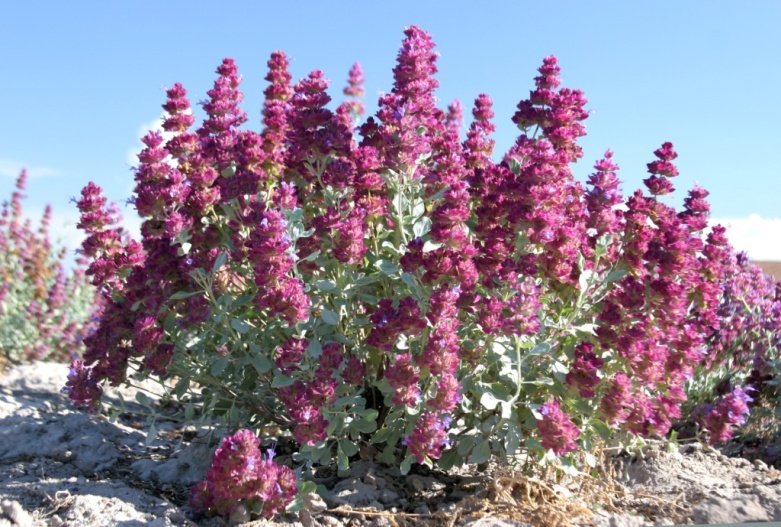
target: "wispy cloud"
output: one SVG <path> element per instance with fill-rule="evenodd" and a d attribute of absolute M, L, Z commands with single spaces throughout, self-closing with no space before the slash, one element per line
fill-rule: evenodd
<path fill-rule="evenodd" d="M 727 236 L 730 242 L 737 251 L 745 251 L 750 259 L 757 261 L 781 261 L 781 218 L 763 218 L 755 213 L 746 218 L 713 218 L 710 223 L 723 225 L 727 230 Z"/>
<path fill-rule="evenodd" d="M 0 176 L 16 179 L 20 174 L 22 169 L 26 168 L 28 173 L 28 177 L 32 179 L 42 177 L 55 176 L 62 173 L 58 170 L 50 167 L 34 165 L 15 160 L 7 159 L 0 159 Z"/>

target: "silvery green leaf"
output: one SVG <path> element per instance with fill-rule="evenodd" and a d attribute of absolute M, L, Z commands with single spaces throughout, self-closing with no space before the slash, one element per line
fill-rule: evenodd
<path fill-rule="evenodd" d="M 508 401 L 500 401 L 501 415 L 501 419 L 510 419 L 512 415 L 512 404 Z"/>
<path fill-rule="evenodd" d="M 153 443 L 157 436 L 157 431 L 154 423 L 152 423 L 147 433 L 145 440 L 145 446 L 149 446 Z"/>
<path fill-rule="evenodd" d="M 180 291 L 174 294 L 168 299 L 172 300 L 176 300 L 188 298 L 197 295 L 202 294 L 202 291 Z"/>
<path fill-rule="evenodd" d="M 288 386 L 292 385 L 296 379 L 282 375 L 275 375 L 274 379 L 271 384 L 271 388 L 279 388 Z"/>
<path fill-rule="evenodd" d="M 429 232 L 431 228 L 432 223 L 430 218 L 424 216 L 415 222 L 413 226 L 413 233 L 416 235 L 414 236 L 419 238 L 423 236 Z"/>
<path fill-rule="evenodd" d="M 595 430 L 602 439 L 606 441 L 610 439 L 612 435 L 611 429 L 608 425 L 601 421 L 596 419 L 592 419 L 589 423 L 591 427 Z"/>
<path fill-rule="evenodd" d="M 371 284 L 377 281 L 378 280 L 377 276 L 371 275 L 367 276 L 363 276 L 353 282 L 357 286 L 361 286 Z"/>
<path fill-rule="evenodd" d="M 360 433 L 371 433 L 375 431 L 377 427 L 377 422 L 364 419 L 357 419 L 350 423 L 350 429 Z"/>
<path fill-rule="evenodd" d="M 413 218 L 418 219 L 416 218 L 421 218 L 425 212 L 425 203 L 421 200 L 417 200 L 414 206 L 413 211 Z"/>
<path fill-rule="evenodd" d="M 370 443 L 374 444 L 381 443 L 387 440 L 391 435 L 392 429 L 387 427 L 383 427 L 374 434 L 370 440 Z"/>
<path fill-rule="evenodd" d="M 594 272 L 590 270 L 583 270 L 579 277 L 579 283 L 581 294 L 586 293 L 594 276 Z"/>
<path fill-rule="evenodd" d="M 259 354 L 252 357 L 251 362 L 252 366 L 261 374 L 271 371 L 273 366 L 270 360 L 264 355 Z"/>
<path fill-rule="evenodd" d="M 455 449 L 450 449 L 443 453 L 439 460 L 437 462 L 437 466 L 441 469 L 446 471 L 452 468 L 457 465 L 461 466 L 462 460 Z"/>
<path fill-rule="evenodd" d="M 587 323 L 573 328 L 573 331 L 578 332 L 586 333 L 588 334 L 595 335 L 595 331 L 599 326 L 596 324 L 591 323 Z"/>
<path fill-rule="evenodd" d="M 359 414 L 362 418 L 366 420 L 375 422 L 379 414 L 378 410 L 371 408 L 369 409 L 365 409 L 359 412 Z"/>
<path fill-rule="evenodd" d="M 390 276 L 398 274 L 400 269 L 397 265 L 390 261 L 381 259 L 375 262 L 375 266 L 384 274 Z"/>
<path fill-rule="evenodd" d="M 388 250 L 393 253 L 397 255 L 401 255 L 402 254 L 399 250 L 394 244 L 387 240 L 386 240 L 381 243 L 381 247 Z"/>
<path fill-rule="evenodd" d="M 236 309 L 248 303 L 253 299 L 255 295 L 243 295 L 234 299 L 231 304 L 231 309 Z"/>
<path fill-rule="evenodd" d="M 440 248 L 444 245 L 443 244 L 432 242 L 434 241 L 428 240 L 426 242 L 425 240 L 422 250 L 422 252 L 426 253 L 427 252 L 431 252 Z"/>
<path fill-rule="evenodd" d="M 497 406 L 501 401 L 495 397 L 492 393 L 488 392 L 483 393 L 480 399 L 480 404 L 486 409 L 491 411 L 495 410 Z"/>
<path fill-rule="evenodd" d="M 465 436 L 461 436 L 458 441 L 458 445 L 457 449 L 458 453 L 462 457 L 467 455 L 472 448 L 475 440 L 475 436 L 471 435 L 467 435 Z"/>
<path fill-rule="evenodd" d="M 322 313 L 320 318 L 327 324 L 334 326 L 338 324 L 340 319 L 339 314 L 333 310 L 327 309 L 322 309 Z"/>
<path fill-rule="evenodd" d="M 339 397 L 334 403 L 335 407 L 356 405 L 364 401 L 362 399 L 360 396 L 350 395 Z"/>
<path fill-rule="evenodd" d="M 235 330 L 241 334 L 246 334 L 250 328 L 250 325 L 246 322 L 238 318 L 233 318 L 230 323 L 231 327 Z"/>
<path fill-rule="evenodd" d="M 550 353 L 551 349 L 551 345 L 547 342 L 541 342 L 532 348 L 526 355 L 531 356 L 546 355 Z"/>
<path fill-rule="evenodd" d="M 138 393 L 137 391 L 135 398 L 138 403 L 145 407 L 150 408 L 151 406 L 151 402 L 148 396 L 144 393 L 139 391 Z"/>
<path fill-rule="evenodd" d="M 322 346 L 319 340 L 315 338 L 311 338 L 305 352 L 308 357 L 315 358 L 319 357 L 322 353 Z"/>
<path fill-rule="evenodd" d="M 402 475 L 408 474 L 415 459 L 411 454 L 408 454 L 401 463 L 399 468 Z"/>
<path fill-rule="evenodd" d="M 379 303 L 379 299 L 376 296 L 372 295 L 365 294 L 361 294 L 357 296 L 365 302 L 371 305 L 376 305 Z"/>
<path fill-rule="evenodd" d="M 402 281 L 409 286 L 414 289 L 416 289 L 419 287 L 416 279 L 413 274 L 407 273 L 403 273 L 402 276 Z"/>
<path fill-rule="evenodd" d="M 317 250 L 305 257 L 300 259 L 302 261 L 313 261 L 319 256 L 321 251 Z"/>
<path fill-rule="evenodd" d="M 490 458 L 491 452 L 490 446 L 489 442 L 485 440 L 481 440 L 473 449 L 470 457 L 470 461 L 475 464 L 481 464 L 485 462 Z"/>
<path fill-rule="evenodd" d="M 508 422 L 508 429 L 506 435 L 506 450 L 508 455 L 512 455 L 516 453 L 520 446 L 520 442 L 523 436 L 519 426 L 513 422 Z"/>
<path fill-rule="evenodd" d="M 174 388 L 173 393 L 175 395 L 180 398 L 186 391 L 189 387 L 190 380 L 186 377 L 182 377 L 177 383 Z"/>
<path fill-rule="evenodd" d="M 349 462 L 348 457 L 341 448 L 337 448 L 337 467 L 339 471 L 347 471 L 349 468 Z"/>
<path fill-rule="evenodd" d="M 611 283 L 619 280 L 628 275 L 628 271 L 624 269 L 615 269 L 609 273 L 605 279 L 605 283 Z"/>
<path fill-rule="evenodd" d="M 349 457 L 354 455 L 359 452 L 359 448 L 354 442 L 347 439 L 340 439 L 339 442 L 339 448 Z"/>
<path fill-rule="evenodd" d="M 540 441 L 535 438 L 531 437 L 524 440 L 524 445 L 527 449 L 534 450 L 545 450 Z"/>
<path fill-rule="evenodd" d="M 220 252 L 217 257 L 216 259 L 213 267 L 212 272 L 215 273 L 226 263 L 227 259 L 227 253 L 225 252 Z"/>
<path fill-rule="evenodd" d="M 218 360 L 211 365 L 210 372 L 212 376 L 218 376 L 222 374 L 228 365 L 229 361 L 228 357 L 223 357 Z"/>
<path fill-rule="evenodd" d="M 223 177 L 227 177 L 225 178 L 231 177 L 235 174 L 236 170 L 236 163 L 231 161 L 231 165 L 221 170 L 220 173 Z"/>
<path fill-rule="evenodd" d="M 336 283 L 331 280 L 318 280 L 312 283 L 319 289 L 323 291 L 328 292 L 333 291 L 336 287 Z"/>

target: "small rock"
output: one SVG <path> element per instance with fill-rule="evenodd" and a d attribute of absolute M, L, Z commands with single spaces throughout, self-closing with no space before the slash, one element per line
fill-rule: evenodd
<path fill-rule="evenodd" d="M 413 513 L 417 514 L 426 515 L 430 515 L 431 511 L 429 507 L 425 505 L 423 505 L 416 507 L 413 511 Z"/>
<path fill-rule="evenodd" d="M 336 507 L 340 505 L 348 505 L 355 508 L 368 506 L 372 501 L 378 501 L 380 492 L 375 488 L 355 479 L 348 479 L 339 482 L 334 487 L 324 498 L 326 502 L 329 506 Z"/>
<path fill-rule="evenodd" d="M 693 508 L 692 513 L 692 519 L 697 524 L 723 524 L 757 522 L 766 522 L 770 520 L 767 513 L 760 503 L 758 496 L 754 495 L 738 495 L 731 499 L 721 498 L 711 498 Z"/>
<path fill-rule="evenodd" d="M 307 511 L 311 513 L 318 514 L 327 510 L 327 505 L 321 496 L 315 493 L 308 493 L 303 496 L 303 506 Z"/>
<path fill-rule="evenodd" d="M 695 442 L 696 443 L 691 443 L 683 445 L 679 448 L 679 451 L 684 454 L 689 454 L 697 452 L 701 452 L 703 448 L 701 443 Z"/>
<path fill-rule="evenodd" d="M 432 491 L 441 490 L 446 486 L 434 478 L 430 477 L 416 475 L 408 476 L 407 484 L 416 491 Z"/>
<path fill-rule="evenodd" d="M 33 523 L 32 518 L 22 507 L 17 501 L 4 500 L 0 503 L 0 507 L 3 517 L 11 521 L 11 525 L 22 527 L 32 527 Z"/>
<path fill-rule="evenodd" d="M 378 499 L 382 504 L 386 505 L 397 505 L 400 498 L 400 494 L 392 489 L 384 488 L 380 491 Z"/>
<path fill-rule="evenodd" d="M 322 527 L 344 527 L 343 523 L 337 519 L 331 516 L 322 516 L 317 519 L 318 524 Z"/>
<path fill-rule="evenodd" d="M 763 461 L 759 459 L 755 459 L 753 463 L 754 467 L 758 470 L 762 471 L 766 471 L 769 469 L 768 468 L 767 464 Z"/>
<path fill-rule="evenodd" d="M 373 518 L 371 522 L 366 527 L 391 527 L 395 526 L 387 516 L 379 516 L 374 518 Z"/>

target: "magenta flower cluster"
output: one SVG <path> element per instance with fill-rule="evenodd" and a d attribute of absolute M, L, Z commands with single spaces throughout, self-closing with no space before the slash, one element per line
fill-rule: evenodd
<path fill-rule="evenodd" d="M 557 401 L 552 400 L 543 404 L 539 409 L 542 419 L 537 420 L 536 424 L 542 439 L 541 442 L 544 448 L 553 450 L 554 453 L 559 456 L 565 453 L 577 450 L 578 446 L 575 440 L 580 436 L 580 430 L 561 409 Z"/>
<path fill-rule="evenodd" d="M 190 503 L 193 510 L 199 514 L 217 513 L 221 515 L 229 515 L 241 504 L 252 510 L 260 509 L 260 515 L 265 518 L 270 518 L 284 511 L 297 495 L 297 479 L 293 471 L 288 467 L 274 463 L 274 450 L 269 450 L 264 457 L 259 448 L 260 442 L 257 436 L 248 430 L 241 430 L 223 439 L 214 456 L 205 480 L 198 483 L 191 490 Z"/>
<path fill-rule="evenodd" d="M 692 414 L 694 421 L 704 430 L 708 433 L 710 443 L 724 442 L 731 438 L 735 427 L 744 424 L 750 411 L 749 405 L 753 400 L 746 391 L 752 388 L 745 389 L 737 385 L 731 392 L 717 398 L 714 402 L 701 405 L 695 408 Z"/>

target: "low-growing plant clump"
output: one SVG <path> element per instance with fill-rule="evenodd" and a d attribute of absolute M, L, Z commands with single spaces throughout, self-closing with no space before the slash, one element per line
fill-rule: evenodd
<path fill-rule="evenodd" d="M 84 261 L 80 261 L 74 270 L 68 271 L 65 248 L 56 246 L 50 239 L 51 206 L 47 206 L 38 229 L 34 228 L 31 220 L 24 217 L 23 203 L 28 174 L 23 170 L 17 180 L 10 202 L 4 202 L 0 214 L 0 312 L 0 358 L 12 364 L 42 360 L 68 362 L 81 355 L 84 348 L 82 340 L 96 325 L 101 299 L 85 275 Z"/>
<path fill-rule="evenodd" d="M 575 452 L 585 451 L 585 464 L 595 464 L 590 452 L 603 441 L 622 444 L 666 434 L 688 410 L 711 441 L 723 440 L 748 412 L 752 394 L 777 371 L 778 296 L 766 283 L 756 297 L 743 296 L 741 281 L 754 272 L 732 250 L 720 225 L 708 230 L 708 192 L 695 185 L 678 211 L 664 201 L 678 172 L 672 143 L 655 150 L 644 189 L 623 196 L 610 150 L 597 163 L 585 186 L 573 178 L 571 166 L 583 156 L 577 140 L 585 135 L 586 99 L 580 90 L 562 87 L 557 58 L 545 57 L 529 97 L 520 102 L 512 119 L 521 132 L 511 149 L 494 162 L 492 100 L 483 93 L 476 98 L 465 140 L 460 135 L 462 112 L 458 103 L 443 111 L 435 105 L 437 59 L 431 37 L 416 26 L 408 28 L 394 70 L 394 89 L 379 98 L 377 114 L 361 122 L 362 73 L 358 64 L 351 69 L 346 101 L 331 111 L 325 75 L 317 70 L 293 85 L 284 52 L 271 54 L 260 133 L 246 129 L 238 69 L 232 58 L 223 61 L 203 107 L 207 118 L 197 127 L 185 89 L 177 83 L 167 91 L 165 131 L 146 134 L 135 175 L 135 207 L 144 220 L 141 241 L 124 241 L 100 188 L 90 182 L 78 202 L 92 283 L 100 289 L 105 303 L 98 328 L 86 338 L 83 358 L 73 362 L 67 388 L 74 403 L 97 410 L 104 382 L 115 386 L 130 380 L 131 371 L 162 380 L 188 420 L 207 422 L 217 417 L 237 433 L 223 440 L 206 480 L 194 488 L 192 502 L 198 511 L 228 514 L 240 505 L 268 518 L 314 487 L 302 482 L 314 467 L 334 463 L 343 472 L 364 446 L 406 473 L 413 463 L 450 467 L 497 458 L 507 464 L 522 450 L 542 465 L 555 462 L 562 471 L 578 471 Z M 289 432 L 299 446 L 295 473 L 259 453 L 257 435 Z M 716 400 L 704 373 L 747 362 L 757 373 L 739 378 Z"/>

